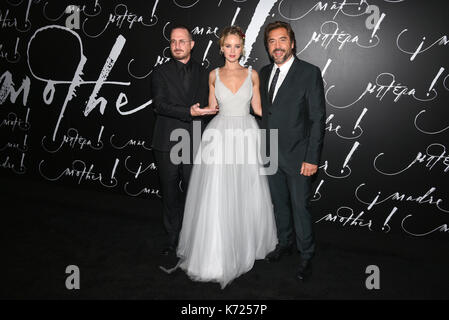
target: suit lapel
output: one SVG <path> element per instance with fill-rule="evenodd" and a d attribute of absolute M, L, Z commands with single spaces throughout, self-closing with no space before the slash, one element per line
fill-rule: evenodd
<path fill-rule="evenodd" d="M 270 101 L 268 93 L 269 91 L 269 81 L 274 64 L 273 62 L 268 68 L 267 72 L 266 73 L 264 81 L 264 93 L 266 100 L 267 102 L 268 100 L 268 104 L 271 108 L 272 105 L 272 102 Z"/>
<path fill-rule="evenodd" d="M 294 56 L 294 60 L 287 74 L 278 90 L 274 99 L 272 105 L 274 105 L 285 96 L 291 83 L 293 83 L 293 79 L 295 75 L 298 71 L 300 66 L 300 60 Z"/>

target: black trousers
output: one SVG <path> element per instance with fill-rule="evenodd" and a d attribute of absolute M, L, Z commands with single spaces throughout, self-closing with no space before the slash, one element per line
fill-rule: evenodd
<path fill-rule="evenodd" d="M 185 202 L 185 198 L 192 167 L 192 163 L 188 164 L 173 164 L 170 159 L 170 152 L 166 152 L 153 150 L 159 175 L 160 184 L 162 196 L 163 212 L 163 220 L 164 226 L 168 235 L 167 245 L 173 246 L 175 248 L 177 247 L 179 235 L 181 229 Z"/>
<path fill-rule="evenodd" d="M 300 253 L 302 259 L 311 259 L 315 251 L 315 245 L 310 208 L 311 189 L 312 177 L 303 176 L 299 174 L 295 175 L 288 174 L 279 167 L 277 171 L 274 175 L 269 175 L 268 178 L 272 200 L 274 207 L 274 212 L 276 223 L 279 246 L 291 246 L 295 242 L 294 233 L 296 233 L 296 245 Z"/>

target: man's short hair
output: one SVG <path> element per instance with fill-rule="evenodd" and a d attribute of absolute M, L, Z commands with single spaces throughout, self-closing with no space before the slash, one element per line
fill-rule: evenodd
<path fill-rule="evenodd" d="M 182 24 L 177 24 L 173 25 L 170 31 L 170 36 L 171 38 L 172 31 L 175 29 L 183 29 L 187 31 L 189 35 L 190 40 L 193 40 L 192 35 L 189 28 L 186 25 Z"/>
<path fill-rule="evenodd" d="M 282 21 L 276 21 L 267 25 L 265 29 L 264 35 L 265 45 L 268 51 L 268 36 L 271 31 L 275 29 L 282 28 L 286 29 L 289 36 L 290 40 L 294 42 L 294 46 L 292 50 L 293 54 L 296 54 L 296 41 L 294 32 L 290 24 Z"/>

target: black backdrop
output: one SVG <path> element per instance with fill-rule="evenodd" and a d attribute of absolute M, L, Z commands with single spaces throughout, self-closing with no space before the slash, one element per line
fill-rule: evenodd
<path fill-rule="evenodd" d="M 0 177 L 18 179 L 25 189 L 29 179 L 61 185 L 110 192 L 147 199 L 150 214 L 161 214 L 152 209 L 160 199 L 157 172 L 150 146 L 154 120 L 150 86 L 151 72 L 155 66 L 168 60 L 169 54 L 167 29 L 175 22 L 190 25 L 196 42 L 192 56 L 210 70 L 222 64 L 217 43 L 219 33 L 226 26 L 234 23 L 242 27 L 246 34 L 246 55 L 242 62 L 258 70 L 269 61 L 263 42 L 263 29 L 270 21 L 281 20 L 290 22 L 296 34 L 298 57 L 320 67 L 325 81 L 327 120 L 325 144 L 313 200 L 314 218 L 317 228 L 323 225 L 343 230 L 348 229 L 391 235 L 448 239 L 449 201 L 448 186 L 449 156 L 446 149 L 449 135 L 448 104 L 449 86 L 447 1 L 371 1 L 215 0 L 81 1 L 3 0 L 0 5 Z"/>

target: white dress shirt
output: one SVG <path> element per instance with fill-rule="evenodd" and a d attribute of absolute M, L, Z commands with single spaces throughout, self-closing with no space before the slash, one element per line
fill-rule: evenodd
<path fill-rule="evenodd" d="M 282 84 L 290 68 L 294 61 L 294 56 L 292 55 L 289 60 L 284 63 L 281 67 L 278 67 L 274 62 L 273 66 L 269 80 L 268 89 L 269 90 L 273 78 L 277 68 L 281 69 L 280 70 L 277 82 L 275 88 L 273 96 L 273 102 L 275 98 L 278 90 Z"/>

